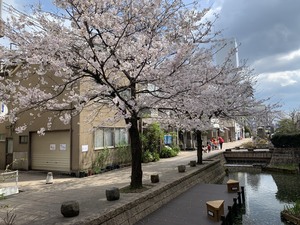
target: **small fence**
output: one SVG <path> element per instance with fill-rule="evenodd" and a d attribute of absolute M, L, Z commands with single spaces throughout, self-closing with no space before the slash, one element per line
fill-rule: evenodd
<path fill-rule="evenodd" d="M 260 149 L 241 149 L 237 150 L 231 149 L 226 149 L 224 153 L 223 154 L 226 160 L 226 163 L 231 164 L 258 164 L 256 163 L 265 164 L 269 164 L 272 158 L 273 151 Z"/>
<path fill-rule="evenodd" d="M 0 173 L 0 196 L 8 196 L 10 195 L 19 193 L 18 184 L 18 179 L 19 173 L 18 175 L 18 170 L 15 171 L 7 172 Z"/>
<path fill-rule="evenodd" d="M 237 198 L 233 198 L 233 204 L 232 206 L 228 206 L 228 212 L 226 216 L 221 216 L 222 225 L 232 225 L 234 221 L 234 219 L 240 210 L 245 204 L 245 196 L 244 187 L 241 187 L 241 191 L 238 191 L 237 194 L 238 194 Z"/>

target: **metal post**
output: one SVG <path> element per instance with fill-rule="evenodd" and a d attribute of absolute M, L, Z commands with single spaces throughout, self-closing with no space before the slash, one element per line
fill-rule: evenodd
<path fill-rule="evenodd" d="M 234 205 L 232 206 L 236 206 L 237 204 L 237 198 L 233 198 Z"/>
<path fill-rule="evenodd" d="M 231 225 L 233 221 L 233 213 L 232 206 L 228 206 L 228 213 L 226 217 L 226 223 L 224 224 L 230 224 Z"/>
<path fill-rule="evenodd" d="M 234 203 L 232 207 L 232 211 L 233 215 L 236 215 L 237 211 L 237 198 L 233 198 L 233 201 Z"/>
<path fill-rule="evenodd" d="M 238 196 L 238 204 L 241 205 L 242 205 L 241 198 L 241 192 L 239 191 L 237 192 Z"/>
<path fill-rule="evenodd" d="M 245 203 L 245 190 L 244 186 L 241 186 L 242 199 L 243 203 L 244 205 Z"/>
<path fill-rule="evenodd" d="M 221 215 L 220 220 L 222 221 L 222 225 L 226 225 L 226 217 L 223 215 Z"/>

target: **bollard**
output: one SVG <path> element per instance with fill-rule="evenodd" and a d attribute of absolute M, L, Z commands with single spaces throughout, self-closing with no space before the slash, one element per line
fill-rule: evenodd
<path fill-rule="evenodd" d="M 53 176 L 52 172 L 48 172 L 46 179 L 46 184 L 52 184 L 53 182 Z"/>
<path fill-rule="evenodd" d="M 241 198 L 241 192 L 239 190 L 237 193 L 238 195 L 238 199 L 237 197 L 238 201 L 238 205 L 242 205 Z"/>
<path fill-rule="evenodd" d="M 226 217 L 223 215 L 222 214 L 220 219 L 222 222 L 222 224 L 225 224 L 226 220 Z"/>
<path fill-rule="evenodd" d="M 181 173 L 185 172 L 186 168 L 186 166 L 184 165 L 179 165 L 178 168 L 178 172 Z"/>
<path fill-rule="evenodd" d="M 233 214 L 232 210 L 232 206 L 228 206 L 228 213 L 226 219 L 227 217 L 227 222 L 226 220 L 227 224 L 232 224 L 233 220 L 233 216 L 232 212 Z"/>
<path fill-rule="evenodd" d="M 120 197 L 120 193 L 119 188 L 115 187 L 113 187 L 106 190 L 106 197 L 108 201 L 112 201 L 119 200 Z"/>
<path fill-rule="evenodd" d="M 152 183 L 158 183 L 159 181 L 159 175 L 158 174 L 154 174 L 150 176 L 151 182 Z"/>
<path fill-rule="evenodd" d="M 233 201 L 234 203 L 232 207 L 232 211 L 233 215 L 236 215 L 237 213 L 237 206 L 238 208 L 237 203 L 237 198 L 233 198 Z"/>
<path fill-rule="evenodd" d="M 244 205 L 245 203 L 245 190 L 244 186 L 241 186 L 242 199 L 243 203 Z"/>
<path fill-rule="evenodd" d="M 191 162 L 189 163 L 190 167 L 196 167 L 196 163 L 197 164 L 195 160 L 191 160 L 193 161 L 189 161 Z"/>
<path fill-rule="evenodd" d="M 237 204 L 237 198 L 233 198 L 234 205 L 232 206 L 236 206 Z"/>
<path fill-rule="evenodd" d="M 78 201 L 65 201 L 67 202 L 63 202 L 61 206 L 61 214 L 65 217 L 74 217 L 79 215 L 79 205 Z"/>

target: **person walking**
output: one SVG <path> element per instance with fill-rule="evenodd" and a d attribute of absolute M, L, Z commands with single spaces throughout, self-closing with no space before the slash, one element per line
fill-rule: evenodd
<path fill-rule="evenodd" d="M 207 143 L 207 152 L 209 153 L 211 150 L 211 142 L 209 140 Z"/>
<path fill-rule="evenodd" d="M 224 142 L 224 139 L 220 136 L 219 135 L 218 140 L 219 144 L 221 150 L 222 148 L 222 146 Z"/>
<path fill-rule="evenodd" d="M 217 142 L 215 138 L 211 138 L 211 150 L 215 150 L 218 149 Z"/>

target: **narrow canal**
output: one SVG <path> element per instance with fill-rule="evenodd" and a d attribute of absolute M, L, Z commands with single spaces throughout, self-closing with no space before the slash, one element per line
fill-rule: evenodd
<path fill-rule="evenodd" d="M 225 177 L 224 182 L 225 184 L 230 179 L 238 180 L 241 186 L 245 186 L 245 193 L 246 203 L 244 208 L 235 222 L 235 225 L 281 225 L 286 223 L 281 221 L 280 212 L 284 209 L 284 205 L 288 205 L 294 202 L 298 199 L 300 199 L 300 176 L 296 175 L 272 173 L 255 173 L 239 172 L 229 173 L 229 176 Z"/>

